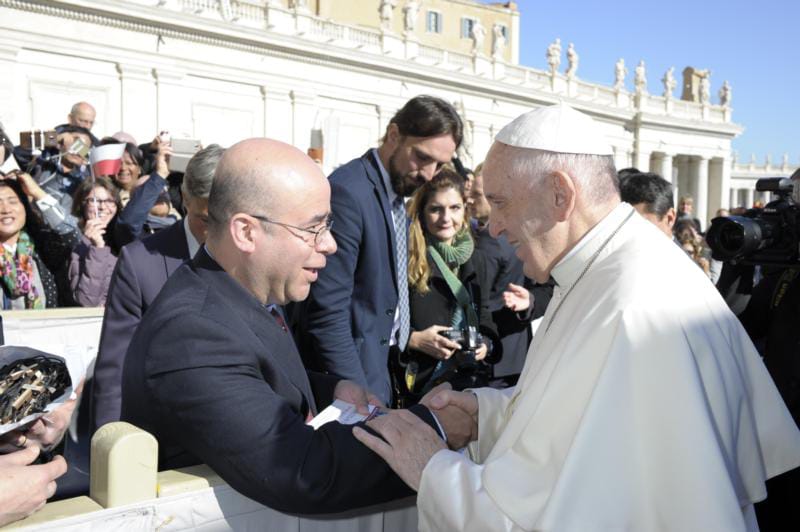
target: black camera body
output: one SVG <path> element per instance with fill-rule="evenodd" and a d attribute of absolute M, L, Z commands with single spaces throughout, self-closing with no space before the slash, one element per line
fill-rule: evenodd
<path fill-rule="evenodd" d="M 800 185 L 789 178 L 766 178 L 757 181 L 756 190 L 773 192 L 779 197 L 761 209 L 749 209 L 744 215 L 714 218 L 706 234 L 706 240 L 712 251 L 712 257 L 716 260 L 738 264 L 791 266 L 800 263 L 800 207 L 792 199 L 793 188 Z"/>
<path fill-rule="evenodd" d="M 454 342 L 458 343 L 460 347 L 454 354 L 459 366 L 468 366 L 477 364 L 476 357 L 476 351 L 484 342 L 484 338 L 477 330 L 474 326 L 469 326 L 464 330 L 454 329 L 449 329 L 438 332 L 439 334 Z"/>

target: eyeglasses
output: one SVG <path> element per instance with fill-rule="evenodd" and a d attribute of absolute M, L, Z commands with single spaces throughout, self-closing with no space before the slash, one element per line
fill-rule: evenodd
<path fill-rule="evenodd" d="M 330 231 L 333 224 L 333 219 L 329 216 L 325 219 L 321 228 L 317 229 L 312 229 L 304 228 L 272 220 L 262 216 L 251 214 L 251 216 L 263 222 L 278 225 L 287 229 L 292 229 L 313 235 L 313 240 L 310 240 L 311 237 L 304 237 L 289 231 L 291 233 L 295 236 L 302 239 L 305 243 L 311 243 L 315 248 L 319 246 L 322 238 Z"/>
<path fill-rule="evenodd" d="M 84 205 L 92 204 L 96 203 L 97 204 L 103 204 L 109 206 L 116 204 L 116 201 L 113 199 L 101 199 L 87 198 L 83 201 Z"/>

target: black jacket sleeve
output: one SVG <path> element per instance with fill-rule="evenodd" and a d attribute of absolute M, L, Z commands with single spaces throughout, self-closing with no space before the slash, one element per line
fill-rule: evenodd
<path fill-rule="evenodd" d="M 265 380 L 264 367 L 254 363 L 253 346 L 232 337 L 225 324 L 200 316 L 184 316 L 155 331 L 151 338 L 146 367 L 145 389 L 157 412 L 156 430 L 208 465 L 239 492 L 278 511 L 303 514 L 331 513 L 379 503 L 412 494 L 411 490 L 395 475 L 384 461 L 352 436 L 352 427 L 330 422 L 316 431 L 306 424 L 303 414 L 296 409 Z M 190 338 L 175 332 L 183 330 L 203 331 Z"/>

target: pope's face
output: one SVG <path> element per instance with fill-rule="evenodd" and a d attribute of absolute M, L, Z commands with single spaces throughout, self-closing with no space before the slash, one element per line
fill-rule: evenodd
<path fill-rule="evenodd" d="M 539 176 L 513 176 L 511 162 L 515 149 L 496 143 L 489 152 L 483 172 L 485 194 L 491 208 L 489 219 L 490 234 L 495 237 L 503 234 L 516 249 L 516 254 L 523 263 L 525 275 L 541 283 L 547 282 L 555 259 L 561 251 L 553 231 L 555 224 L 555 213 L 551 202 L 553 195 L 547 180 Z"/>

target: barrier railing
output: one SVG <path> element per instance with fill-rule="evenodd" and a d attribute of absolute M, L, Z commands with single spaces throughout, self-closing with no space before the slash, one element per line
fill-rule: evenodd
<path fill-rule="evenodd" d="M 92 439 L 91 489 L 89 495 L 47 504 L 42 510 L 23 520 L 8 525 L 0 530 L 56 530 L 81 532 L 88 530 L 157 530 L 162 531 L 207 528 L 217 530 L 250 530 L 331 532 L 349 530 L 372 532 L 402 532 L 417 529 L 417 513 L 414 499 L 410 498 L 339 514 L 308 516 L 289 515 L 268 508 L 236 492 L 208 467 L 203 465 L 168 471 L 157 472 L 158 445 L 152 435 L 127 423 L 118 422 L 104 425 Z"/>

